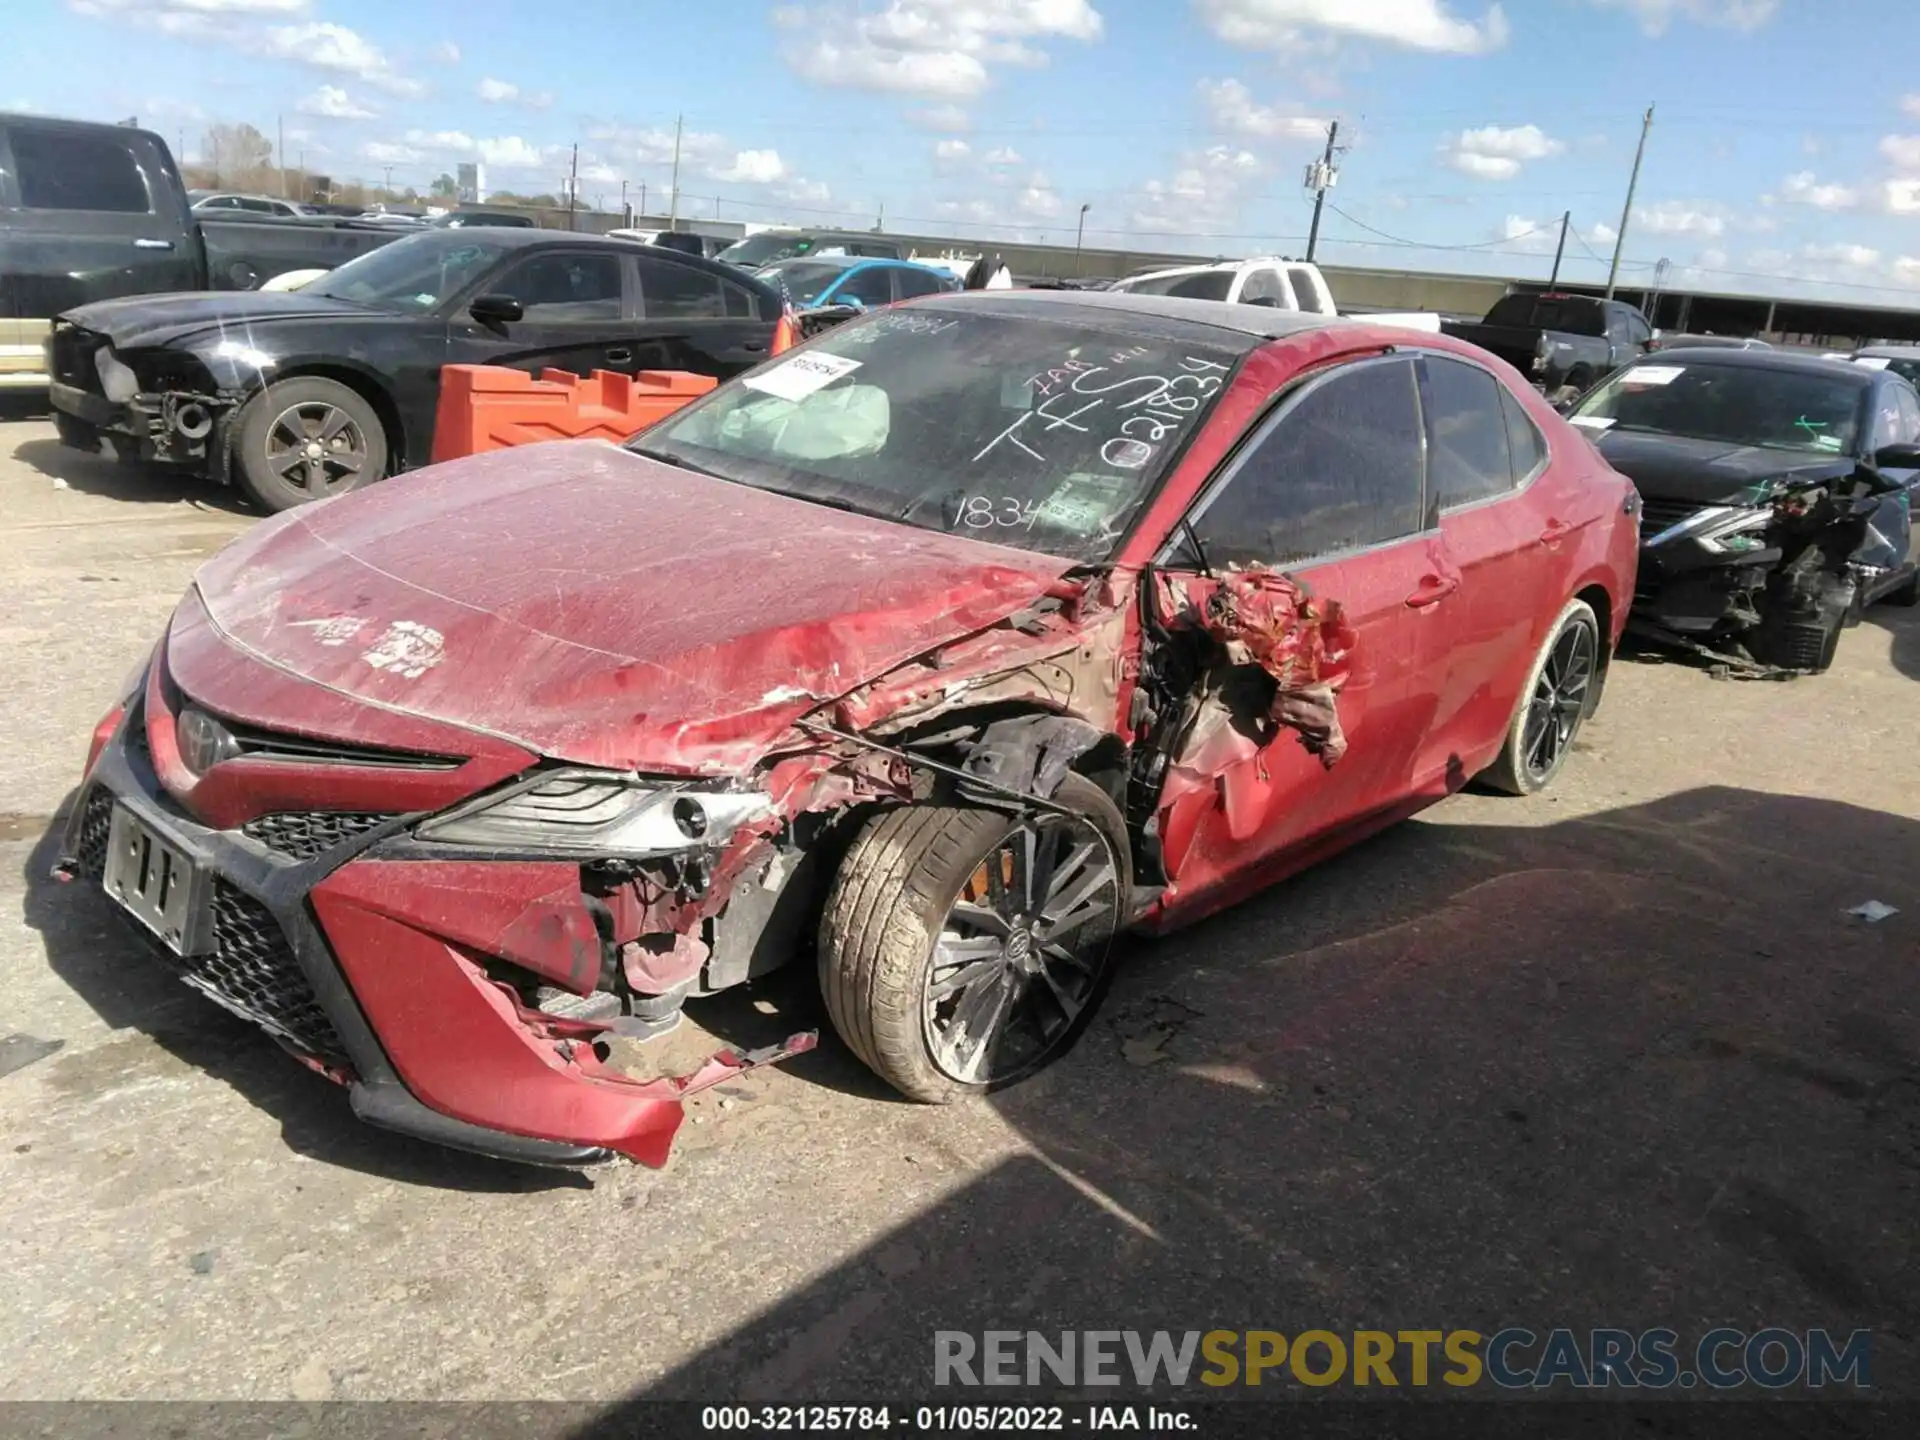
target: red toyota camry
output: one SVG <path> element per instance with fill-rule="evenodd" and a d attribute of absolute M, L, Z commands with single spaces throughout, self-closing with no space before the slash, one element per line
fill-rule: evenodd
<path fill-rule="evenodd" d="M 803 957 L 817 965 L 827 1013 L 848 1048 L 910 1098 L 937 1102 L 1021 1078 L 1071 1044 L 1104 989 L 1116 932 L 1188 922 L 1282 877 L 1474 780 L 1523 795 L 1550 784 L 1598 697 L 1633 591 L 1638 532 L 1635 492 L 1504 363 L 1444 336 L 1205 301 L 1031 292 L 938 297 L 861 318 L 721 388 L 625 445 L 549 444 L 461 460 L 267 521 L 202 569 L 138 681 L 99 724 L 60 872 L 100 887 L 181 977 L 347 1087 L 361 1118 L 434 1141 L 533 1162 L 663 1161 L 686 1092 L 777 1054 L 718 1054 L 691 1075 L 640 1080 L 609 1064 L 612 1036 L 644 1043 L 674 1026 L 684 1003 Z"/>

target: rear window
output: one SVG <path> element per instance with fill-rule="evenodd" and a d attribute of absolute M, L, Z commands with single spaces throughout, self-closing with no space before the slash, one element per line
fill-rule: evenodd
<path fill-rule="evenodd" d="M 1125 289 L 1134 294 L 1224 301 L 1229 295 L 1234 277 L 1231 271 L 1210 270 L 1145 278 L 1126 282 Z"/>
<path fill-rule="evenodd" d="M 124 141 L 95 135 L 18 127 L 10 133 L 21 203 L 25 209 L 82 211 L 145 214 L 150 210 L 147 188 L 129 147 Z"/>
<path fill-rule="evenodd" d="M 1578 297 L 1542 297 L 1516 295 L 1506 297 L 1496 303 L 1488 313 L 1485 322 L 1491 325 L 1541 329 L 1592 336 L 1605 335 L 1603 310 L 1597 301 Z"/>

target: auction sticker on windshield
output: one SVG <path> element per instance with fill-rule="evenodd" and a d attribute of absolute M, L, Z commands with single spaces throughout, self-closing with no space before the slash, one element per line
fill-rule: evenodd
<path fill-rule="evenodd" d="M 822 352 L 813 352 L 797 356 L 769 370 L 745 377 L 740 382 L 745 386 L 787 401 L 797 402 L 861 367 L 861 361 Z"/>
<path fill-rule="evenodd" d="M 1616 422 L 1613 417 L 1590 416 L 1575 415 L 1568 417 L 1571 424 L 1583 428 L 1603 431 L 1612 427 Z"/>
<path fill-rule="evenodd" d="M 1626 386 L 1644 385 L 1659 386 L 1670 384 L 1684 372 L 1685 367 L 1677 366 L 1646 366 L 1633 368 L 1624 373 L 1621 383 Z"/>

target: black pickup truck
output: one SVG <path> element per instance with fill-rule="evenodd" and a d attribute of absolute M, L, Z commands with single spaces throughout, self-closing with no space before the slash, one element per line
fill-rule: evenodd
<path fill-rule="evenodd" d="M 1560 400 L 1581 393 L 1615 369 L 1649 352 L 1654 332 L 1645 315 L 1625 303 L 1572 294 L 1511 294 L 1499 299 L 1480 322 L 1442 322 L 1443 332 L 1485 348 L 1530 376 L 1551 399 Z"/>
<path fill-rule="evenodd" d="M 0 391 L 46 389 L 44 346 L 51 318 L 66 310 L 99 300 L 156 292 L 249 289 L 290 270 L 334 267 L 410 231 L 326 217 L 217 219 L 192 215 L 176 164 L 161 136 L 139 128 L 0 113 Z"/>

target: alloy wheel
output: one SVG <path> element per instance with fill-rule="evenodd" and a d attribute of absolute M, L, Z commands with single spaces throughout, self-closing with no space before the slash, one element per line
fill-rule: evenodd
<path fill-rule="evenodd" d="M 1120 915 L 1121 891 L 1117 867 L 1106 836 L 1080 816 L 1051 814 L 1025 819 L 978 863 L 963 885 L 934 944 L 923 993 L 923 1035 L 934 1064 L 948 1078 L 972 1086 L 1003 1083 L 1038 1068 L 1070 1038 L 1086 1008 L 1097 996 Z"/>
<path fill-rule="evenodd" d="M 1544 781 L 1561 765 L 1583 718 L 1596 671 L 1597 643 L 1591 626 L 1577 621 L 1566 625 L 1554 643 L 1531 696 L 1522 742 L 1524 766 L 1535 781 Z"/>
<path fill-rule="evenodd" d="M 367 442 L 357 422 L 343 409 L 325 401 L 302 401 L 285 408 L 267 428 L 265 447 L 267 465 L 285 484 L 319 498 L 356 488 L 367 462 Z"/>

